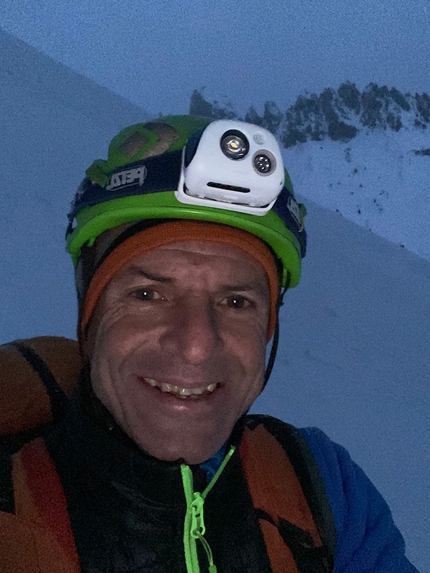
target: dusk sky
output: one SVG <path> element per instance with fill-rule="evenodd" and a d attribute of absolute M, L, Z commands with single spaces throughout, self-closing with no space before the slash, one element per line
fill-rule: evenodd
<path fill-rule="evenodd" d="M 259 111 L 266 100 L 274 100 L 283 111 L 304 91 L 319 92 L 325 87 L 335 87 L 347 80 L 355 82 L 361 90 L 371 81 L 411 92 L 430 92 L 430 0 L 326 0 L 273 0 L 269 2 L 236 0 L 120 0 L 2 0 L 0 6 L 0 27 L 18 37 L 59 61 L 145 108 L 151 115 L 187 112 L 191 93 L 196 88 L 204 88 L 208 99 L 230 100 L 237 112 L 242 113 L 253 103 Z"/>

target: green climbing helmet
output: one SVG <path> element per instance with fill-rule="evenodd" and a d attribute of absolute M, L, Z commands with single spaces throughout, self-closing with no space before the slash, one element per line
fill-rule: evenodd
<path fill-rule="evenodd" d="M 180 219 L 204 221 L 227 225 L 247 231 L 263 240 L 281 261 L 283 270 L 282 285 L 296 286 L 300 280 L 301 262 L 306 250 L 306 234 L 303 223 L 306 208 L 296 202 L 290 178 L 284 168 L 278 144 L 270 132 L 256 125 L 232 120 L 213 120 L 191 116 L 168 116 L 146 123 L 140 123 L 125 128 L 110 142 L 107 160 L 97 160 L 89 167 L 72 203 L 66 235 L 67 249 L 76 265 L 84 245 L 91 246 L 101 233 L 123 224 L 143 220 Z"/>

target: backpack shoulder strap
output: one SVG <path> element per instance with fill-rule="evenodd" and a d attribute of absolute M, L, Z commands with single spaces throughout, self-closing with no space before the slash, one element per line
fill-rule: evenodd
<path fill-rule="evenodd" d="M 67 508 L 67 504 L 59 476 L 42 439 L 38 438 L 24 447 L 10 458 L 9 471 L 13 485 L 13 492 L 8 491 L 8 504 L 3 503 L 0 514 L 0 570 L 9 573 L 17 571 L 25 571 L 29 573 L 80 573 L 80 567 Z M 14 505 L 10 507 L 11 499 Z"/>
<path fill-rule="evenodd" d="M 0 449 L 0 512 L 10 513 L 14 513 L 15 509 L 12 475 L 12 460 L 10 454 Z"/>
<path fill-rule="evenodd" d="M 15 512 L 17 516 L 41 523 L 48 529 L 71 560 L 78 564 L 77 555 L 67 507 L 67 502 L 60 478 L 47 450 L 43 438 L 38 438 L 26 445 L 16 454 L 12 455 L 12 474 L 15 496 Z"/>
<path fill-rule="evenodd" d="M 11 342 L 0 346 L 0 446 L 10 453 L 18 451 L 23 445 L 36 437 L 44 435 L 63 417 L 67 398 L 77 382 L 82 362 L 77 342 L 66 338 L 45 336 Z"/>
<path fill-rule="evenodd" d="M 327 573 L 333 570 L 336 539 L 336 533 L 333 516 L 323 482 L 315 459 L 306 441 L 297 429 L 269 416 L 253 415 L 246 418 L 246 426 L 239 449 L 244 473 L 262 531 L 273 573 L 279 573 L 287 571 L 303 573 Z M 286 563 L 290 563 L 290 567 L 286 570 Z"/>
<path fill-rule="evenodd" d="M 38 376 L 45 389 L 48 396 L 54 421 L 61 419 L 67 403 L 67 395 L 58 383 L 49 367 L 39 354 L 30 346 L 27 345 L 20 341 L 14 341 L 10 344 L 16 348 Z"/>

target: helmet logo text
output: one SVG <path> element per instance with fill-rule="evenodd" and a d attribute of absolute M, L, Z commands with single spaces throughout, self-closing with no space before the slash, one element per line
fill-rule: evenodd
<path fill-rule="evenodd" d="M 287 206 L 290 213 L 298 225 L 300 232 L 303 228 L 303 219 L 300 212 L 300 209 L 298 204 L 293 197 L 290 196 L 288 199 Z"/>
<path fill-rule="evenodd" d="M 147 175 L 147 170 L 146 166 L 141 166 L 132 169 L 121 171 L 117 173 L 112 174 L 109 184 L 106 187 L 107 190 L 117 189 L 117 188 L 126 186 L 134 184 L 137 180 L 139 182 L 139 186 L 142 186 L 144 182 Z"/>

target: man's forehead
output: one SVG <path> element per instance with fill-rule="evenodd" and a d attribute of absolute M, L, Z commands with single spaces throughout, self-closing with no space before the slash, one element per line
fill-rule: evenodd
<path fill-rule="evenodd" d="M 160 252 L 165 251 L 178 256 L 182 253 L 187 253 L 199 255 L 218 256 L 241 259 L 242 258 L 253 258 L 248 252 L 234 245 L 223 243 L 217 243 L 215 237 L 213 241 L 209 241 L 193 240 L 173 242 L 156 248 L 148 252 Z M 253 260 L 257 263 L 256 259 Z"/>
<path fill-rule="evenodd" d="M 233 245 L 202 241 L 180 241 L 157 247 L 146 252 L 134 258 L 123 270 L 127 272 L 128 268 L 131 272 L 149 271 L 152 267 L 165 274 L 171 270 L 183 267 L 195 267 L 204 266 L 209 268 L 213 267 L 219 272 L 228 271 L 231 275 L 251 276 L 262 279 L 266 282 L 267 274 L 262 264 L 249 253 Z"/>

